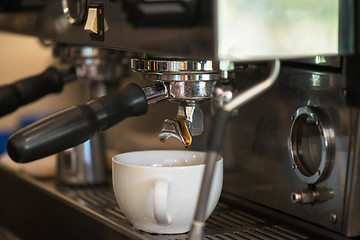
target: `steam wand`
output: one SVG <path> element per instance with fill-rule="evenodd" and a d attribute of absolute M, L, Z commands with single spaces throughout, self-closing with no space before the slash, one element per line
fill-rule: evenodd
<path fill-rule="evenodd" d="M 189 240 L 202 240 L 205 225 L 207 204 L 215 166 L 218 154 L 221 152 L 226 132 L 226 126 L 233 110 L 248 102 L 271 87 L 275 83 L 280 71 L 280 62 L 278 59 L 274 61 L 273 66 L 270 74 L 266 80 L 241 93 L 217 111 L 212 121 L 213 121 L 212 128 L 208 140 L 206 159 L 206 164 L 196 210 L 189 234 Z"/>

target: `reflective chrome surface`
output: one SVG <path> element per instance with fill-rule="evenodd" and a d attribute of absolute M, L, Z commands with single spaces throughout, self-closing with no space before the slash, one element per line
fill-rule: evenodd
<path fill-rule="evenodd" d="M 57 168 L 58 180 L 64 183 L 75 186 L 79 185 L 83 185 L 102 184 L 106 182 L 107 178 L 106 157 L 104 151 L 106 146 L 102 135 L 96 135 L 82 144 L 72 148 L 66 150 L 58 154 Z"/>
<path fill-rule="evenodd" d="M 283 68 L 278 80 L 269 91 L 239 109 L 239 115 L 230 122 L 224 153 L 225 164 L 224 185 L 224 191 L 240 196 L 249 200 L 279 211 L 288 213 L 304 220 L 344 234 L 358 235 L 355 230 L 349 232 L 345 229 L 358 223 L 359 215 L 345 211 L 350 208 L 348 201 L 352 199 L 359 199 L 358 191 L 354 187 L 348 188 L 348 181 L 356 181 L 352 178 L 359 174 L 358 170 L 349 168 L 355 160 L 352 154 L 356 149 L 351 147 L 351 137 L 359 134 L 357 123 L 351 120 L 358 117 L 346 103 L 343 93 L 345 86 L 345 76 L 338 73 L 313 72 L 294 68 Z M 317 125 L 309 134 L 302 134 L 303 141 L 311 141 L 313 134 L 318 138 L 332 128 L 334 146 L 331 155 L 332 161 L 327 172 L 320 181 L 311 184 L 315 190 L 322 188 L 332 189 L 334 197 L 326 201 L 313 204 L 293 204 L 290 198 L 291 194 L 300 190 L 310 188 L 308 182 L 302 179 L 295 173 L 289 152 L 288 141 L 291 131 L 292 118 L 297 110 L 304 106 L 319 109 L 326 114 L 327 118 L 319 117 L 317 111 L 316 113 L 323 125 L 322 131 Z M 317 169 L 323 162 L 325 169 L 328 160 L 317 160 L 315 166 L 311 168 L 317 179 Z M 315 150 L 321 150 L 322 159 L 327 150 L 325 145 L 314 145 L 309 143 L 309 147 L 321 146 Z M 321 84 L 314 85 L 314 75 L 320 80 Z M 336 214 L 336 222 L 330 221 L 330 215 Z M 344 219 L 349 217 L 349 213 L 353 218 L 345 224 Z M 353 175 L 346 174 L 351 169 Z M 331 140 L 328 146 L 331 150 Z M 308 151 L 303 147 L 302 151 Z M 331 123 L 331 127 L 326 124 Z M 348 198 L 349 193 L 352 197 Z"/>
<path fill-rule="evenodd" d="M 149 80 L 158 84 L 162 84 L 166 88 L 167 94 L 166 99 L 177 102 L 179 104 L 176 118 L 170 119 L 165 119 L 160 129 L 159 136 L 160 141 L 166 141 L 168 138 L 173 137 L 181 141 L 187 147 L 191 146 L 193 136 L 201 135 L 204 131 L 203 116 L 202 110 L 200 104 L 207 100 L 211 99 L 213 95 L 213 88 L 216 82 L 219 78 L 219 73 L 215 64 L 211 61 L 180 60 L 178 59 L 155 59 L 141 58 L 137 59 L 133 58 L 131 61 L 131 66 L 132 70 L 142 73 L 142 77 L 146 80 Z"/>
<path fill-rule="evenodd" d="M 289 149 L 292 167 L 300 179 L 306 183 L 310 184 L 314 184 L 319 182 L 327 176 L 329 167 L 332 165 L 335 148 L 334 132 L 326 114 L 322 113 L 321 110 L 311 107 L 304 106 L 298 109 L 292 119 L 293 119 L 290 132 L 289 143 Z"/>
<path fill-rule="evenodd" d="M 154 59 L 136 59 L 132 58 L 131 61 L 131 68 L 135 71 L 157 74 L 160 75 L 165 72 L 169 72 L 170 75 L 172 72 L 177 73 L 182 72 L 186 73 L 187 72 L 199 72 L 208 71 L 212 72 L 217 68 L 214 65 L 213 61 L 208 60 L 204 61 L 184 60 L 168 59 L 170 60 Z"/>
<path fill-rule="evenodd" d="M 175 118 L 173 119 L 166 119 L 164 120 L 160 129 L 158 137 L 161 142 L 165 142 L 168 138 L 172 137 L 177 139 L 181 141 L 184 145 L 185 147 L 189 147 L 192 143 L 192 137 L 187 124 L 185 121 L 180 119 Z"/>
<path fill-rule="evenodd" d="M 199 105 L 190 105 L 188 102 L 187 105 L 181 104 L 178 106 L 177 117 L 173 119 L 165 119 L 160 129 L 159 136 L 159 140 L 163 142 L 169 138 L 174 137 L 180 140 L 187 147 L 191 146 L 192 141 L 192 137 L 200 135 L 204 132 L 204 119 L 202 110 Z"/>
<path fill-rule="evenodd" d="M 117 85 L 119 79 L 127 74 L 129 63 L 128 64 L 129 59 L 126 53 L 122 51 L 113 50 L 90 46 L 85 46 L 61 44 L 55 44 L 53 52 L 55 57 L 59 58 L 61 62 L 67 63 L 75 67 L 78 79 L 87 82 L 92 82 L 96 81 L 105 82 L 112 82 Z"/>
<path fill-rule="evenodd" d="M 59 44 L 54 47 L 54 55 L 58 57 L 63 62 L 67 63 L 76 68 L 76 74 L 78 78 L 83 84 L 84 88 L 84 92 L 88 91 L 88 98 L 92 99 L 101 97 L 116 90 L 120 81 L 128 72 L 128 58 L 125 52 L 100 48 L 96 47 Z M 106 152 L 106 145 L 104 141 L 104 136 L 100 133 L 83 143 L 58 154 L 57 169 L 57 175 L 59 180 L 64 183 L 75 186 L 80 185 L 104 184 L 107 180 L 107 172 L 105 150 Z"/>
<path fill-rule="evenodd" d="M 168 85 L 169 90 L 170 100 L 179 101 L 179 102 L 184 101 L 201 101 L 208 100 L 212 97 L 213 93 L 212 91 L 215 83 L 215 81 L 184 81 L 180 82 L 176 81 L 177 82 L 169 82 Z"/>
<path fill-rule="evenodd" d="M 291 194 L 291 200 L 293 203 L 308 204 L 313 204 L 325 201 L 327 201 L 333 198 L 334 193 L 332 189 L 322 188 L 315 189 L 307 188 L 308 189 L 304 189 L 298 190 L 298 191 Z"/>
<path fill-rule="evenodd" d="M 225 104 L 231 101 L 236 94 L 236 88 L 232 82 L 223 79 L 216 83 L 216 84 L 213 89 L 213 96 L 211 100 L 211 107 L 212 113 L 215 113 L 218 108 L 222 108 Z"/>
<path fill-rule="evenodd" d="M 241 92 L 237 95 L 230 101 L 223 106 L 224 111 L 232 111 L 240 107 L 244 104 L 247 103 L 262 94 L 266 91 L 271 88 L 278 78 L 280 71 L 280 60 L 277 59 L 272 62 L 272 65 L 271 70 L 268 76 L 261 82 L 242 92 Z"/>
<path fill-rule="evenodd" d="M 157 103 L 163 100 L 168 99 L 169 96 L 167 87 L 165 84 L 157 83 L 152 86 L 143 88 L 144 93 L 147 99 L 148 103 L 149 106 Z"/>
<path fill-rule="evenodd" d="M 219 72 L 216 65 L 210 60 L 205 61 L 181 60 L 173 59 L 133 59 L 131 61 L 131 70 L 142 73 L 142 77 L 146 80 L 158 82 L 161 82 L 167 85 L 170 100 L 174 100 L 180 102 L 209 100 L 212 96 L 212 89 L 215 83 L 215 81 L 219 79 Z"/>

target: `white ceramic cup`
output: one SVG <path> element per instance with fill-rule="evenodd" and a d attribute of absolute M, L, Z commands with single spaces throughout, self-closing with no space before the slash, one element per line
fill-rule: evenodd
<path fill-rule="evenodd" d="M 113 185 L 116 199 L 122 211 L 136 229 L 152 233 L 167 234 L 174 234 L 183 233 L 189 231 L 196 207 L 205 166 L 205 152 L 185 151 L 160 150 L 158 151 L 142 151 L 125 153 L 114 156 L 112 160 L 113 166 Z M 207 219 L 216 206 L 220 196 L 222 188 L 223 176 L 223 159 L 219 157 L 216 166 L 208 203 L 207 212 Z"/>

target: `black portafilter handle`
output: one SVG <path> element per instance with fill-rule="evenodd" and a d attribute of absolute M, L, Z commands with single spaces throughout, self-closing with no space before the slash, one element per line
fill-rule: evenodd
<path fill-rule="evenodd" d="M 53 67 L 49 67 L 41 74 L 17 81 L 14 83 L 2 86 L 0 86 L 0 117 L 8 114 L 14 111 L 20 107 L 24 105 L 32 102 L 39 99 L 48 94 L 53 93 L 57 93 L 61 92 L 66 82 L 70 79 L 74 79 L 76 76 L 74 69 L 72 69 L 62 72 Z"/>
<path fill-rule="evenodd" d="M 28 126 L 16 132 L 8 138 L 7 147 L 7 151 L 11 159 L 20 163 L 24 163 L 39 159 L 59 152 L 84 142 L 89 139 L 98 132 L 103 131 L 128 118 L 146 114 L 148 108 L 148 104 L 146 96 L 142 88 L 135 84 L 129 84 L 119 92 L 114 94 L 108 95 L 92 100 L 85 104 L 73 106 L 51 115 Z"/>

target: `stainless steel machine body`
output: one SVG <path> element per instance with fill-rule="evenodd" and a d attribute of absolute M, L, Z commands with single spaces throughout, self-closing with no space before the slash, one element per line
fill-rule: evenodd
<path fill-rule="evenodd" d="M 220 0 L 214 2 L 214 6 L 205 0 L 176 1 L 167 9 L 180 13 L 166 25 L 160 13 L 136 15 L 134 9 L 147 9 L 152 3 L 162 7 L 163 1 L 101 1 L 103 8 L 97 6 L 95 1 L 77 1 L 80 7 L 102 9 L 108 29 L 103 29 L 103 40 L 93 40 L 84 27 L 87 15 L 78 10 L 69 14 L 67 7 L 72 1 L 46 1 L 41 11 L 23 12 L 8 12 L 0 14 L 0 29 L 25 34 L 33 35 L 63 43 L 90 45 L 145 54 L 144 58 L 157 55 L 159 59 L 196 60 L 211 59 L 215 62 L 219 61 L 219 66 L 238 89 L 243 89 L 267 75 L 255 60 L 283 59 L 279 79 L 269 91 L 240 108 L 230 122 L 224 146 L 224 199 L 256 208 L 285 219 L 290 216 L 295 218 L 309 229 L 314 228 L 342 237 L 359 237 L 360 212 L 357 202 L 360 197 L 359 185 L 359 106 L 348 105 L 349 84 L 349 75 L 358 73 L 348 72 L 346 61 L 353 61 L 347 55 L 357 55 L 358 40 L 355 29 L 358 25 L 359 6 L 355 0 L 290 1 Z M 197 6 L 195 13 L 184 11 L 191 3 Z M 237 71 L 238 63 L 249 66 Z M 154 81 L 166 77 L 161 72 Z M 189 22 L 184 23 L 180 20 L 186 18 Z M 207 122 L 204 133 L 210 126 Z M 204 112 L 205 118 L 211 112 Z M 158 21 L 150 21 L 151 16 Z"/>
<path fill-rule="evenodd" d="M 350 107 L 345 102 L 345 77 L 339 73 L 319 72 L 313 72 L 295 68 L 284 68 L 275 86 L 269 91 L 239 110 L 239 115 L 231 121 L 225 146 L 224 155 L 227 160 L 225 167 L 225 179 L 224 190 L 241 197 L 260 204 L 298 217 L 331 230 L 341 232 L 348 236 L 355 236 L 359 234 L 357 226 L 360 217 L 353 202 L 358 198 L 355 180 L 358 173 L 355 166 L 358 161 L 357 151 L 355 145 L 359 134 L 358 127 L 358 109 Z M 319 199 L 306 200 L 306 191 L 312 194 L 318 194 Z M 296 197 L 301 198 L 296 201 Z"/>
<path fill-rule="evenodd" d="M 138 2 L 130 3 L 133 1 L 96 1 L 84 0 L 80 1 L 74 0 L 67 1 L 57 0 L 44 1 L 41 8 L 27 11 L 23 11 L 19 5 L 20 11 L 12 10 L 1 14 L 0 23 L 2 30 L 37 36 L 44 39 L 52 39 L 62 43 L 70 43 L 80 45 L 101 46 L 114 49 L 124 50 L 132 52 L 149 53 L 159 56 L 185 56 L 190 59 L 212 59 L 214 53 L 212 49 L 214 41 L 212 23 L 213 23 L 212 4 L 211 2 L 199 0 L 185 1 L 175 1 L 175 5 L 182 5 L 185 7 L 179 11 L 179 18 L 175 19 L 173 23 L 167 26 L 167 22 L 171 20 L 160 20 L 161 16 L 161 12 L 151 12 L 150 18 L 157 18 L 155 23 L 147 24 L 147 19 L 141 19 L 141 14 L 137 17 L 126 13 L 125 6 L 127 3 L 127 10 L 138 8 Z M 87 11 L 92 3 L 103 3 L 105 19 L 109 29 L 105 32 L 104 41 L 95 41 L 91 39 L 88 31 L 84 30 L 84 27 L 87 15 Z M 188 16 L 185 8 L 187 3 L 191 3 L 196 11 L 192 10 L 196 16 Z M 163 9 L 161 0 L 158 2 L 153 2 L 155 9 L 158 7 Z M 70 18 L 69 20 L 69 14 L 76 17 L 79 20 L 75 22 Z M 84 14 L 78 14 L 78 9 L 86 9 Z M 148 6 L 151 10 L 152 5 L 150 1 Z M 68 2 L 67 6 L 61 3 Z M 138 11 L 131 11 L 136 14 Z M 146 11 L 147 6 L 143 6 Z M 175 6 L 173 11 L 177 11 Z"/>

